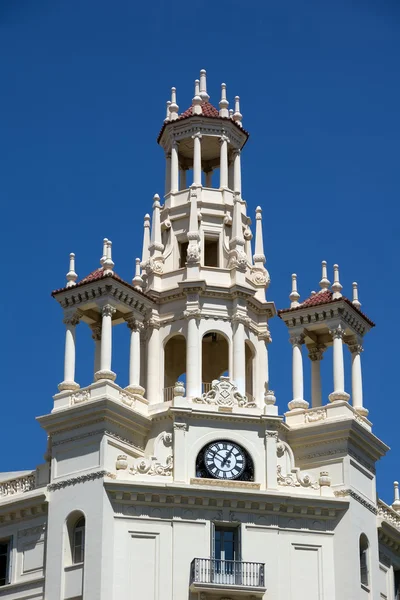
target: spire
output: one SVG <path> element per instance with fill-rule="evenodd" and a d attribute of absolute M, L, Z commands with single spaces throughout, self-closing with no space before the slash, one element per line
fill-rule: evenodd
<path fill-rule="evenodd" d="M 140 291 L 143 287 L 143 279 L 141 276 L 140 259 L 136 257 L 135 264 L 135 275 L 132 281 L 132 285 L 136 288 L 140 289 Z"/>
<path fill-rule="evenodd" d="M 176 88 L 172 86 L 171 91 L 171 102 L 169 106 L 169 117 L 171 121 L 178 119 L 178 113 L 179 107 L 176 102 Z"/>
<path fill-rule="evenodd" d="M 146 214 L 144 218 L 144 232 L 143 237 L 142 260 L 142 267 L 143 269 L 145 265 L 149 258 L 150 235 L 150 215 Z"/>
<path fill-rule="evenodd" d="M 66 287 L 68 288 L 76 286 L 77 274 L 75 271 L 75 255 L 74 253 L 70 253 L 69 258 L 70 258 L 69 267 L 69 271 L 66 275 L 67 281 Z"/>
<path fill-rule="evenodd" d="M 394 501 L 392 505 L 392 508 L 398 512 L 400 512 L 400 499 L 399 488 L 399 484 L 396 480 L 394 483 Z"/>
<path fill-rule="evenodd" d="M 114 262 L 112 260 L 112 242 L 109 240 L 107 240 L 106 245 L 106 259 L 104 260 L 103 265 L 104 275 L 113 275 Z"/>
<path fill-rule="evenodd" d="M 222 82 L 221 87 L 221 98 L 219 104 L 219 116 L 221 117 L 228 118 L 229 116 L 229 109 L 228 111 L 229 102 L 227 101 L 226 92 L 226 84 Z"/>
<path fill-rule="evenodd" d="M 352 303 L 356 308 L 360 309 L 361 305 L 361 304 L 358 297 L 358 286 L 357 282 L 353 282 L 352 286 L 353 288 L 353 296 Z"/>
<path fill-rule="evenodd" d="M 289 297 L 291 301 L 291 308 L 295 308 L 299 306 L 300 305 L 299 301 L 300 295 L 297 290 L 297 276 L 296 274 L 292 274 L 292 290 L 289 296 Z"/>
<path fill-rule="evenodd" d="M 164 121 L 165 122 L 171 121 L 170 120 L 170 110 L 171 102 L 169 99 L 166 104 L 166 117 Z"/>
<path fill-rule="evenodd" d="M 201 106 L 202 100 L 200 94 L 200 82 L 197 78 L 195 81 L 195 93 L 192 102 L 192 113 L 195 114 L 202 114 L 202 110 Z"/>
<path fill-rule="evenodd" d="M 242 126 L 242 115 L 240 112 L 240 98 L 239 96 L 235 96 L 235 111 L 233 115 L 233 119 L 241 128 Z"/>
<path fill-rule="evenodd" d="M 207 92 L 206 74 L 206 70 L 202 69 L 200 72 L 200 96 L 203 102 L 209 102 L 210 98 L 210 97 Z"/>
<path fill-rule="evenodd" d="M 327 277 L 327 263 L 326 261 L 322 261 L 322 277 L 320 282 L 319 283 L 322 292 L 329 289 L 330 283 L 330 282 Z"/>
<path fill-rule="evenodd" d="M 336 263 L 333 267 L 334 271 L 334 281 L 332 285 L 333 296 L 333 299 L 337 299 L 342 297 L 341 290 L 342 290 L 342 286 L 339 281 L 339 267 Z"/>
<path fill-rule="evenodd" d="M 104 263 L 107 257 L 107 246 L 108 240 L 109 239 L 105 238 L 103 240 L 103 254 L 100 260 L 100 263 L 103 268 L 104 264 Z"/>

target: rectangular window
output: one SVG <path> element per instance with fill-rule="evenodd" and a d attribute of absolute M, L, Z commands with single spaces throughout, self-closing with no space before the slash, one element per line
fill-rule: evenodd
<path fill-rule="evenodd" d="M 187 255 L 188 246 L 188 242 L 179 242 L 179 268 L 182 268 L 186 267 Z"/>
<path fill-rule="evenodd" d="M 214 238 L 208 238 L 206 237 L 204 241 L 204 266 L 213 267 L 219 267 L 219 243 L 218 239 Z"/>
<path fill-rule="evenodd" d="M 1 540 L 0 543 L 0 586 L 3 586 L 9 583 L 9 573 L 10 551 L 10 540 Z"/>
<path fill-rule="evenodd" d="M 73 558 L 73 563 L 76 564 L 84 562 L 84 558 L 85 526 L 82 527 L 76 527 L 74 531 L 74 535 Z"/>

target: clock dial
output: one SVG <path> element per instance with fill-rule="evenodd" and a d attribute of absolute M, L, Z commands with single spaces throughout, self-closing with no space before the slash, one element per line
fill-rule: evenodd
<path fill-rule="evenodd" d="M 204 463 L 207 470 L 211 476 L 220 479 L 227 479 L 231 480 L 240 477 L 244 470 L 246 465 L 246 460 L 244 452 L 240 447 L 233 443 L 225 441 L 219 441 L 211 444 L 206 448 L 204 456 Z"/>

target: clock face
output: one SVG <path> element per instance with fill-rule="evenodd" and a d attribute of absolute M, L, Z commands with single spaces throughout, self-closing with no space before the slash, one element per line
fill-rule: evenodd
<path fill-rule="evenodd" d="M 206 449 L 204 455 L 204 463 L 207 470 L 213 477 L 220 479 L 226 479 L 230 480 L 238 478 L 244 471 L 246 464 L 246 458 L 242 449 L 235 444 L 227 441 L 220 441 L 210 444 Z"/>

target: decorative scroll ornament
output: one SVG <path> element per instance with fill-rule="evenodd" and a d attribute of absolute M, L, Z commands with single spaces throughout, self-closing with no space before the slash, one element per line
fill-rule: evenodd
<path fill-rule="evenodd" d="M 166 460 L 166 462 L 164 465 L 157 461 L 155 457 L 149 458 L 144 458 L 136 459 L 133 465 L 129 471 L 131 475 L 144 474 L 152 476 L 171 476 L 173 471 L 173 456 L 169 455 Z"/>
<path fill-rule="evenodd" d="M 270 277 L 268 272 L 266 268 L 262 266 L 253 266 L 251 269 L 251 280 L 255 285 L 259 286 L 268 287 L 270 283 Z"/>
<path fill-rule="evenodd" d="M 193 398 L 193 402 L 201 404 L 207 404 L 228 407 L 236 406 L 250 408 L 255 408 L 256 404 L 253 400 L 251 401 L 244 395 L 240 394 L 235 384 L 227 377 L 222 376 L 219 380 L 213 380 L 210 391 L 197 398 Z"/>
<path fill-rule="evenodd" d="M 144 266 L 147 275 L 156 274 L 162 274 L 164 270 L 163 259 L 163 257 L 156 257 L 155 259 L 151 258 L 148 259 Z"/>
<path fill-rule="evenodd" d="M 189 232 L 187 235 L 189 244 L 188 245 L 186 258 L 187 264 L 192 266 L 200 264 L 200 249 L 199 236 L 198 232 Z"/>
<path fill-rule="evenodd" d="M 277 475 L 278 485 L 284 486 L 297 487 L 309 487 L 313 489 L 319 489 L 319 483 L 313 480 L 310 475 L 306 473 L 302 476 L 299 468 L 293 468 L 290 473 L 285 474 L 287 475 L 282 474 L 282 466 L 278 464 L 277 469 Z"/>
<path fill-rule="evenodd" d="M 243 250 L 239 249 L 233 249 L 229 254 L 228 269 L 236 269 L 242 272 L 246 272 L 248 263 L 247 255 Z"/>

